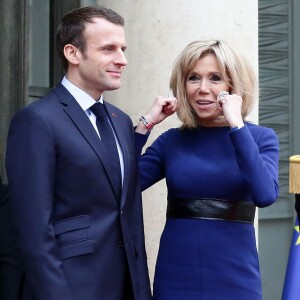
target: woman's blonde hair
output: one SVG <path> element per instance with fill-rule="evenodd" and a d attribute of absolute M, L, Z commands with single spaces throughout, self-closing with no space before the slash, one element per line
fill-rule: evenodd
<path fill-rule="evenodd" d="M 258 92 L 257 79 L 252 67 L 248 60 L 239 52 L 224 42 L 219 40 L 204 40 L 202 41 L 195 41 L 189 44 L 179 55 L 175 61 L 170 80 L 170 87 L 173 91 L 173 95 L 177 98 L 178 106 L 177 115 L 182 122 L 184 127 L 193 128 L 199 126 L 196 115 L 192 109 L 187 98 L 186 91 L 186 83 L 188 75 L 195 66 L 199 59 L 208 54 L 213 54 L 217 59 L 221 72 L 223 78 L 230 87 L 230 93 L 234 93 L 242 97 L 242 116 L 244 120 L 251 111 L 255 102 L 258 98 Z"/>

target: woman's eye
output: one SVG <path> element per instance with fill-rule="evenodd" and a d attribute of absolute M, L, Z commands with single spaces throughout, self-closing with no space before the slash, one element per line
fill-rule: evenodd
<path fill-rule="evenodd" d="M 212 81 L 220 81 L 221 79 L 221 77 L 217 75 L 212 75 L 211 78 Z"/>
<path fill-rule="evenodd" d="M 199 81 L 199 78 L 197 76 L 193 75 L 192 75 L 188 77 L 188 81 L 194 82 L 195 81 Z"/>

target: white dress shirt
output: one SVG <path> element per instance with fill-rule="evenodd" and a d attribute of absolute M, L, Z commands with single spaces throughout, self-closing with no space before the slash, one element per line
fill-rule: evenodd
<path fill-rule="evenodd" d="M 91 106 L 95 104 L 95 100 L 89 95 L 84 91 L 79 88 L 73 84 L 65 77 L 64 77 L 61 83 L 68 90 L 78 103 L 80 106 L 85 112 L 91 122 L 97 133 L 100 139 L 101 137 L 101 133 L 99 133 L 96 123 L 96 117 L 92 112 L 90 109 Z M 123 185 L 124 171 L 124 163 L 122 151 L 112 126 L 111 126 L 113 131 L 117 146 L 117 148 L 119 156 L 121 172 L 122 179 L 122 183 Z M 103 103 L 103 97 L 101 94 L 100 100 L 99 98 L 98 102 Z"/>

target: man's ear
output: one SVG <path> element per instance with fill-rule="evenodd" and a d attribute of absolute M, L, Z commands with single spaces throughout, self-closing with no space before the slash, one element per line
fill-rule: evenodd
<path fill-rule="evenodd" d="M 82 57 L 82 55 L 79 49 L 75 46 L 71 44 L 66 44 L 64 48 L 64 54 L 65 58 L 69 61 L 69 63 L 74 65 L 78 65 L 81 57 Z"/>

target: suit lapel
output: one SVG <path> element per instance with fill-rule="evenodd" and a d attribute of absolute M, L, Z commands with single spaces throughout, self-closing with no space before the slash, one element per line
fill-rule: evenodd
<path fill-rule="evenodd" d="M 107 150 L 100 141 L 99 137 L 90 121 L 87 116 L 78 103 L 68 91 L 60 84 L 54 91 L 59 98 L 61 102 L 64 106 L 64 109 L 67 114 L 72 120 L 77 128 L 81 133 L 93 149 L 98 157 L 101 161 L 104 168 L 106 172 L 117 199 L 117 191 L 115 187 L 112 182 L 112 176 L 114 176 L 110 168 L 110 163 L 107 157 Z"/>

